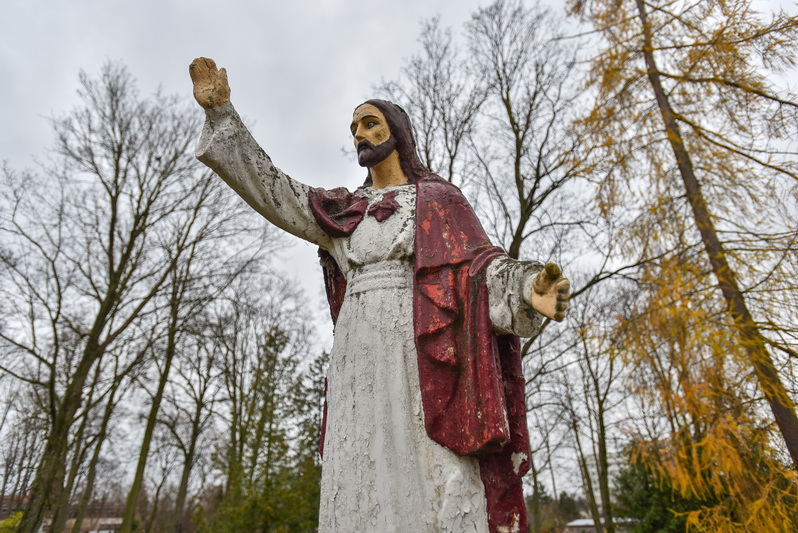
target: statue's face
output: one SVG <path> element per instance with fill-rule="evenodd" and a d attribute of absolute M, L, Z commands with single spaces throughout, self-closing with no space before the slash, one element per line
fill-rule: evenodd
<path fill-rule="evenodd" d="M 391 136 L 390 128 L 382 112 L 372 104 L 363 104 L 355 110 L 350 128 L 358 155 L 358 161 L 361 166 L 372 167 L 383 161 L 395 150 L 396 142 L 395 138 Z"/>

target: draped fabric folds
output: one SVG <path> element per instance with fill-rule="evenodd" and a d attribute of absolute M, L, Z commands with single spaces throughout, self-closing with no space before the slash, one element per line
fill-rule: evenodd
<path fill-rule="evenodd" d="M 426 431 L 431 439 L 458 454 L 478 456 L 486 498 L 490 531 L 527 531 L 521 478 L 529 469 L 529 437 L 526 423 L 525 384 L 521 366 L 519 340 L 516 336 L 494 334 L 489 312 L 488 292 L 485 281 L 487 267 L 494 258 L 504 255 L 503 250 L 492 245 L 468 202 L 455 186 L 432 174 L 416 182 L 416 223 L 414 247 L 414 331 Z M 317 223 L 330 237 L 345 237 L 353 232 L 365 215 L 367 203 L 361 191 L 315 189 L 308 192 L 310 206 Z M 346 280 L 332 257 L 322 249 L 320 253 L 333 322 L 337 319 L 346 289 Z M 390 217 L 390 202 L 380 212 Z"/>

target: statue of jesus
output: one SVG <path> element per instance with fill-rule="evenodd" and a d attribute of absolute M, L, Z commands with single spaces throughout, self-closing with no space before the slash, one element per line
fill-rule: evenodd
<path fill-rule="evenodd" d="M 319 532 L 527 532 L 521 477 L 529 468 L 529 444 L 518 336 L 531 336 L 538 330 L 542 316 L 563 320 L 571 288 L 557 265 L 512 260 L 499 248 L 493 246 L 460 189 L 429 171 L 418 158 L 409 117 L 399 106 L 382 100 L 369 100 L 356 108 L 350 126 L 360 165 L 369 169 L 364 185 L 356 190 L 312 188 L 292 179 L 278 169 L 251 136 L 231 104 L 226 72 L 209 59 L 199 57 L 189 66 L 196 99 L 207 116 L 196 155 L 258 212 L 278 227 L 319 247 L 335 330 L 328 373 L 322 455 Z"/>

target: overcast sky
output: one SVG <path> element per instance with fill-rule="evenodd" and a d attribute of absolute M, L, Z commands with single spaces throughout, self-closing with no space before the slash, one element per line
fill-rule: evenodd
<path fill-rule="evenodd" d="M 126 63 L 145 95 L 161 84 L 168 92 L 191 96 L 191 86 L 186 67 L 195 56 L 211 57 L 228 70 L 234 103 L 241 114 L 255 122 L 254 134 L 281 167 L 313 184 L 348 184 L 363 174 L 341 154 L 341 148 L 349 143 L 348 127 L 353 107 L 372 94 L 372 85 L 396 76 L 403 60 L 416 50 L 419 20 L 441 14 L 445 22 L 458 28 L 479 4 L 478 0 L 413 0 L 360 3 L 349 0 L 221 1 L 214 2 L 174 0 L 123 2 L 104 0 L 73 0 L 66 2 L 31 0 L 4 0 L 4 22 L 0 40 L 0 99 L 7 111 L 0 139 L 0 159 L 7 160 L 15 167 L 26 166 L 52 139 L 45 117 L 74 105 L 78 71 L 96 74 L 107 59 Z M 315 156 L 309 159 L 301 147 L 314 145 Z"/>
<path fill-rule="evenodd" d="M 405 60 L 418 49 L 417 40 L 420 20 L 441 14 L 443 24 L 459 31 L 472 12 L 489 0 L 403 0 L 360 2 L 349 0 L 199 0 L 122 1 L 106 0 L 3 0 L 3 26 L 0 35 L 0 99 L 5 111 L 0 137 L 0 160 L 17 169 L 32 166 L 34 156 L 39 155 L 53 142 L 46 117 L 63 113 L 75 104 L 79 70 L 96 75 L 107 60 L 123 62 L 137 80 L 141 94 L 150 94 L 161 84 L 167 93 L 177 93 L 191 99 L 188 65 L 195 56 L 211 57 L 228 70 L 234 105 L 252 126 L 253 134 L 277 165 L 293 177 L 315 186 L 358 186 L 365 174 L 341 149 L 352 147 L 348 127 L 354 106 L 373 95 L 372 86 L 396 77 Z M 314 247 L 297 241 L 285 263 L 290 270 L 298 272 L 315 304 L 322 291 Z M 555 10 L 562 10 L 563 1 L 549 0 Z M 769 7 L 781 2 L 763 1 Z"/>
<path fill-rule="evenodd" d="M 47 117 L 63 113 L 76 104 L 79 70 L 96 76 L 106 60 L 119 61 L 128 66 L 142 94 L 151 94 L 160 84 L 166 92 L 192 98 L 188 66 L 195 56 L 209 56 L 228 71 L 234 105 L 252 127 L 253 134 L 278 166 L 295 178 L 317 187 L 356 186 L 362 182 L 365 172 L 341 150 L 352 146 L 348 128 L 354 106 L 372 96 L 372 86 L 396 77 L 405 60 L 418 50 L 417 41 L 420 20 L 441 15 L 443 24 L 459 32 L 473 11 L 490 0 L 400 0 L 361 2 L 350 0 L 137 0 L 2 0 L 2 28 L 0 32 L 0 102 L 5 110 L 0 133 L 0 159 L 16 169 L 33 166 L 33 159 L 53 143 Z M 332 337 L 315 247 L 291 237 L 293 244 L 279 263 L 305 290 L 318 321 L 324 346 L 329 349 Z M 762 0 L 763 8 L 776 8 L 777 0 Z M 563 1 L 549 0 L 555 10 L 562 10 Z"/>
<path fill-rule="evenodd" d="M 137 80 L 141 94 L 151 94 L 160 84 L 166 91 L 192 98 L 187 65 L 197 56 L 211 57 L 228 71 L 234 105 L 252 126 L 253 135 L 281 168 L 295 178 L 315 186 L 358 186 L 365 173 L 342 149 L 350 147 L 349 123 L 355 106 L 373 95 L 372 86 L 396 77 L 405 59 L 416 51 L 420 19 L 441 15 L 444 23 L 457 29 L 482 2 L 475 0 L 418 0 L 358 2 L 350 0 L 149 1 L 73 0 L 62 2 L 35 0 L 3 0 L 3 28 L 0 34 L 0 100 L 6 109 L 0 136 L 0 159 L 16 169 L 33 166 L 33 159 L 53 143 L 47 117 L 63 113 L 76 104 L 79 70 L 96 75 L 107 60 L 123 62 Z M 296 241 L 284 264 L 300 276 L 314 305 L 319 305 L 322 288 L 315 247 Z"/>

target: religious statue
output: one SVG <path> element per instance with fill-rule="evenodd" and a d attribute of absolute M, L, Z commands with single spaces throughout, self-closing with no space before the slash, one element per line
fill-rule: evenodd
<path fill-rule="evenodd" d="M 206 121 L 196 155 L 258 212 L 281 229 L 319 246 L 335 331 L 328 372 L 322 456 L 319 532 L 525 532 L 527 528 L 521 478 L 529 467 L 529 444 L 518 336 L 532 336 L 540 326 L 541 315 L 563 320 L 571 288 L 557 265 L 512 260 L 499 248 L 493 246 L 460 189 L 429 171 L 418 158 L 409 117 L 399 106 L 382 100 L 369 100 L 356 108 L 350 126 L 360 165 L 369 169 L 364 185 L 356 190 L 310 188 L 280 171 L 248 132 L 230 102 L 226 72 L 209 59 L 198 58 L 189 66 L 196 100 L 206 111 Z"/>

